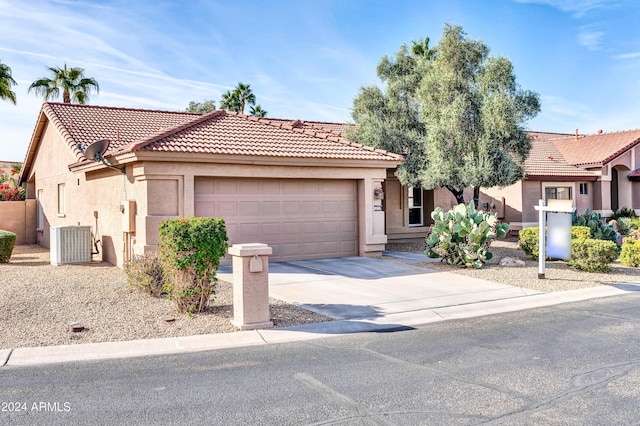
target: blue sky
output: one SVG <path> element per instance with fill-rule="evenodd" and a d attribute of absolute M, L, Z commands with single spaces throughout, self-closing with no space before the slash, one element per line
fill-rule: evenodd
<path fill-rule="evenodd" d="M 100 82 L 100 93 L 91 95 L 89 104 L 183 111 L 191 100 L 214 99 L 218 105 L 221 93 L 241 82 L 249 83 L 269 117 L 330 121 L 349 121 L 352 101 L 361 85 L 380 84 L 374 69 L 384 54 L 393 55 L 402 44 L 427 36 L 435 46 L 445 23 L 461 25 L 470 37 L 482 39 L 491 49 L 491 54 L 512 59 L 520 87 L 540 93 L 543 110 L 527 127 L 540 131 L 593 133 L 600 129 L 610 131 L 640 128 L 640 34 L 636 31 L 640 20 L 640 4 L 634 0 L 387 0 L 254 0 L 232 1 L 198 0 L 56 0 L 0 0 L 0 60 L 12 68 L 18 105 L 0 101 L 0 160 L 23 161 L 42 100 L 26 90 L 33 80 L 47 76 L 46 66 L 78 66 Z"/>

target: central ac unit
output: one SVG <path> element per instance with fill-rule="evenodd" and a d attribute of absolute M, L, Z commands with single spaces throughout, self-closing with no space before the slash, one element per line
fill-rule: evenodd
<path fill-rule="evenodd" d="M 50 228 L 50 264 L 57 265 L 77 263 L 86 263 L 91 262 L 91 226 L 59 226 Z"/>

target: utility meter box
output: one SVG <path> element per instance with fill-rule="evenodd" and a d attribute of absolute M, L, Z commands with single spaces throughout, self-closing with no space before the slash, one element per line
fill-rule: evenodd
<path fill-rule="evenodd" d="M 123 216 L 122 217 L 122 231 L 128 233 L 135 233 L 135 222 L 136 208 L 136 204 L 134 200 L 127 200 L 121 202 Z"/>

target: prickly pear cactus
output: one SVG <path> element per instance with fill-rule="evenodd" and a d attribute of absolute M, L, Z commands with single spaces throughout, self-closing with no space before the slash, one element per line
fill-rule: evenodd
<path fill-rule="evenodd" d="M 426 239 L 426 248 L 425 253 L 432 258 L 441 258 L 450 264 L 466 267 L 480 268 L 488 260 L 492 258 L 492 253 L 488 250 L 492 240 L 505 237 L 509 229 L 508 224 L 499 222 L 495 213 L 476 210 L 472 201 L 469 206 L 461 204 L 446 212 L 440 208 L 436 208 L 431 215 L 434 221 L 431 233 Z"/>
<path fill-rule="evenodd" d="M 591 212 L 588 208 L 583 215 L 578 215 L 575 210 L 573 214 L 573 226 L 586 226 L 590 228 L 592 238 L 600 240 L 609 240 L 617 243 L 617 233 L 614 226 L 612 224 L 608 224 L 603 221 L 600 214 L 596 212 Z"/>

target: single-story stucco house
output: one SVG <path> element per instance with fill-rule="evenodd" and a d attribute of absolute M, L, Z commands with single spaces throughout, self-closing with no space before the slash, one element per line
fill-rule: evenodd
<path fill-rule="evenodd" d="M 530 132 L 532 140 L 532 149 L 525 163 L 525 179 L 505 188 L 482 189 L 481 201 L 496 205 L 501 217 L 515 229 L 531 226 L 537 226 L 538 215 L 533 206 L 538 204 L 538 200 L 561 199 L 570 200 L 580 214 L 587 209 L 601 213 L 603 217 L 610 217 L 614 211 L 623 208 L 633 209 L 640 214 L 640 133 L 640 129 L 607 133 L 601 132 L 591 135 L 565 134 Z"/>
<path fill-rule="evenodd" d="M 54 103 L 43 103 L 19 178 L 27 190 L 27 198 L 37 205 L 36 243 L 49 248 L 50 227 L 69 225 L 91 225 L 100 253 L 98 258 L 120 266 L 133 255 L 157 250 L 159 222 L 168 218 L 199 216 L 223 217 L 227 224 L 230 244 L 258 242 L 273 246 L 272 261 L 351 256 L 379 256 L 387 242 L 420 241 L 427 236 L 434 207 L 450 208 L 456 201 L 447 189 L 426 190 L 401 185 L 393 172 L 403 157 L 345 140 L 346 124 L 252 117 L 222 110 L 204 114 Z M 569 198 L 581 213 L 588 208 L 610 215 L 618 207 L 640 208 L 640 130 L 586 135 L 531 132 L 532 150 L 525 164 L 526 179 L 506 188 L 482 188 L 480 202 L 516 229 L 537 224 L 537 213 L 533 208 L 540 198 Z M 82 152 L 99 139 L 109 141 L 104 156 L 108 165 L 87 159 Z"/>
<path fill-rule="evenodd" d="M 142 254 L 157 248 L 159 223 L 166 218 L 212 216 L 225 218 L 230 244 L 253 242 L 267 243 L 273 248 L 272 260 L 284 260 L 352 256 L 380 256 L 387 240 L 380 191 L 389 169 L 394 169 L 402 160 L 402 156 L 349 142 L 331 129 L 329 124 L 256 118 L 222 110 L 203 115 L 188 113 L 54 103 L 44 103 L 41 108 L 19 179 L 26 186 L 27 198 L 37 200 L 37 243 L 49 248 L 51 226 L 89 225 L 98 241 L 101 259 L 120 266 L 134 254 Z M 98 139 L 110 141 L 104 156 L 111 166 L 87 159 L 82 152 Z"/>

